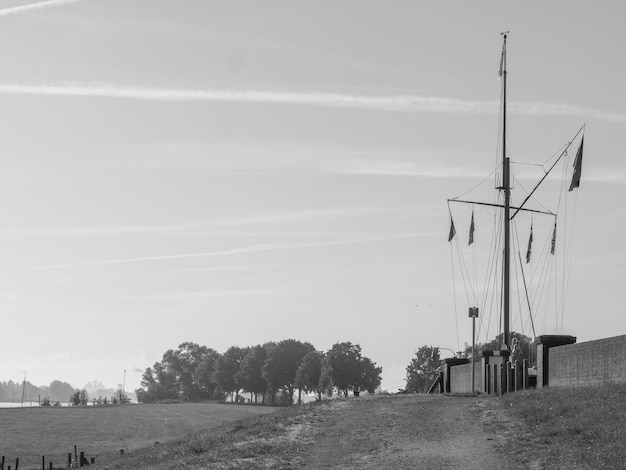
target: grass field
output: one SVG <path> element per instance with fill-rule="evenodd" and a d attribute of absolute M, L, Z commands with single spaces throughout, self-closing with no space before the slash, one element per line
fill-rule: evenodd
<path fill-rule="evenodd" d="M 46 455 L 46 461 L 60 465 L 67 462 L 67 453 L 73 451 L 75 445 L 89 457 L 96 457 L 96 462 L 119 453 L 122 448 L 126 451 L 151 446 L 157 441 L 164 442 L 180 438 L 195 432 L 252 416 L 273 412 L 276 408 L 212 403 L 185 403 L 95 407 L 76 407 L 62 408 L 48 407 L 0 409 L 0 456 L 6 456 L 7 466 L 19 456 L 21 468 L 41 468 L 41 457 Z"/>
<path fill-rule="evenodd" d="M 540 469 L 626 469 L 626 384 L 610 384 L 596 387 L 572 388 L 547 387 L 541 390 L 535 390 L 511 394 L 502 398 L 508 414 L 514 418 L 519 425 L 516 429 L 509 449 L 523 461 L 535 461 Z"/>

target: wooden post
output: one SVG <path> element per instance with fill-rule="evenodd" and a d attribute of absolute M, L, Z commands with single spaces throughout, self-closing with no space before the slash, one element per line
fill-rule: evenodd
<path fill-rule="evenodd" d="M 53 466 L 52 462 L 49 462 L 49 470 L 53 470 Z"/>
<path fill-rule="evenodd" d="M 0 463 L 0 470 L 4 470 L 4 468 L 5 456 L 2 456 Z"/>
<path fill-rule="evenodd" d="M 500 385 L 499 383 L 500 392 L 500 396 L 507 393 L 506 392 L 506 371 L 504 363 L 500 363 L 499 367 Z"/>
<path fill-rule="evenodd" d="M 79 467 L 83 467 L 85 458 L 84 455 L 84 451 L 81 451 L 80 454 Z"/>
<path fill-rule="evenodd" d="M 68 462 L 67 467 L 70 468 L 72 463 L 72 454 L 70 451 L 68 454 Z"/>
<path fill-rule="evenodd" d="M 522 362 L 522 375 L 523 389 L 525 390 L 529 388 L 528 379 L 528 362 L 525 358 Z"/>
<path fill-rule="evenodd" d="M 75 445 L 74 447 L 74 451 L 75 461 L 78 461 L 77 446 Z"/>
<path fill-rule="evenodd" d="M 485 364 L 485 392 L 488 396 L 491 392 L 491 385 L 489 382 L 491 378 L 491 369 L 489 366 L 489 364 Z"/>
<path fill-rule="evenodd" d="M 15 469 L 16 470 L 18 470 L 19 466 L 19 458 L 16 458 Z"/>
<path fill-rule="evenodd" d="M 45 456 L 42 456 L 42 470 L 45 470 Z"/>
<path fill-rule="evenodd" d="M 512 366 L 511 361 L 506 361 L 506 393 L 510 393 L 514 391 L 515 391 L 515 384 L 513 381 L 513 370 Z"/>
<path fill-rule="evenodd" d="M 439 393 L 442 394 L 444 393 L 444 373 L 445 372 L 441 371 L 439 373 Z"/>
<path fill-rule="evenodd" d="M 498 372 L 498 364 L 493 364 L 493 394 L 496 395 L 499 393 L 499 389 Z"/>

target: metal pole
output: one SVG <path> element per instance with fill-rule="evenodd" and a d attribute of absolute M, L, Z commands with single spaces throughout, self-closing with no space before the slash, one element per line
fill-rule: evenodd
<path fill-rule="evenodd" d="M 472 326 L 473 324 L 472 333 L 472 371 L 471 390 L 472 395 L 475 391 L 475 358 L 476 360 L 475 351 L 475 322 L 476 318 L 474 315 L 472 318 Z"/>

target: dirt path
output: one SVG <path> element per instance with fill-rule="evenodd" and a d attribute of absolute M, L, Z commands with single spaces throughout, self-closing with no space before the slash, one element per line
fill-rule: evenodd
<path fill-rule="evenodd" d="M 304 446 L 299 468 L 322 469 L 326 468 L 339 469 L 455 469 L 470 470 L 474 469 L 501 468 L 513 469 L 524 468 L 506 463 L 501 451 L 508 428 L 499 421 L 497 427 L 492 424 L 501 414 L 489 398 L 407 395 L 399 396 L 361 398 L 331 403 L 331 411 L 309 420 L 306 428 L 296 430 Z"/>

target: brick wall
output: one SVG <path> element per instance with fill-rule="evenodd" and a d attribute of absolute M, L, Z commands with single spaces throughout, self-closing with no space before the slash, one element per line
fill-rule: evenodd
<path fill-rule="evenodd" d="M 611 382 L 626 382 L 626 335 L 569 345 L 550 347 L 549 352 L 549 386 L 581 386 L 596 385 Z"/>
<path fill-rule="evenodd" d="M 472 393 L 471 387 L 472 365 L 471 363 L 467 363 L 450 367 L 450 393 Z M 477 361 L 475 364 L 475 391 L 482 391 L 482 371 L 481 362 Z"/>

